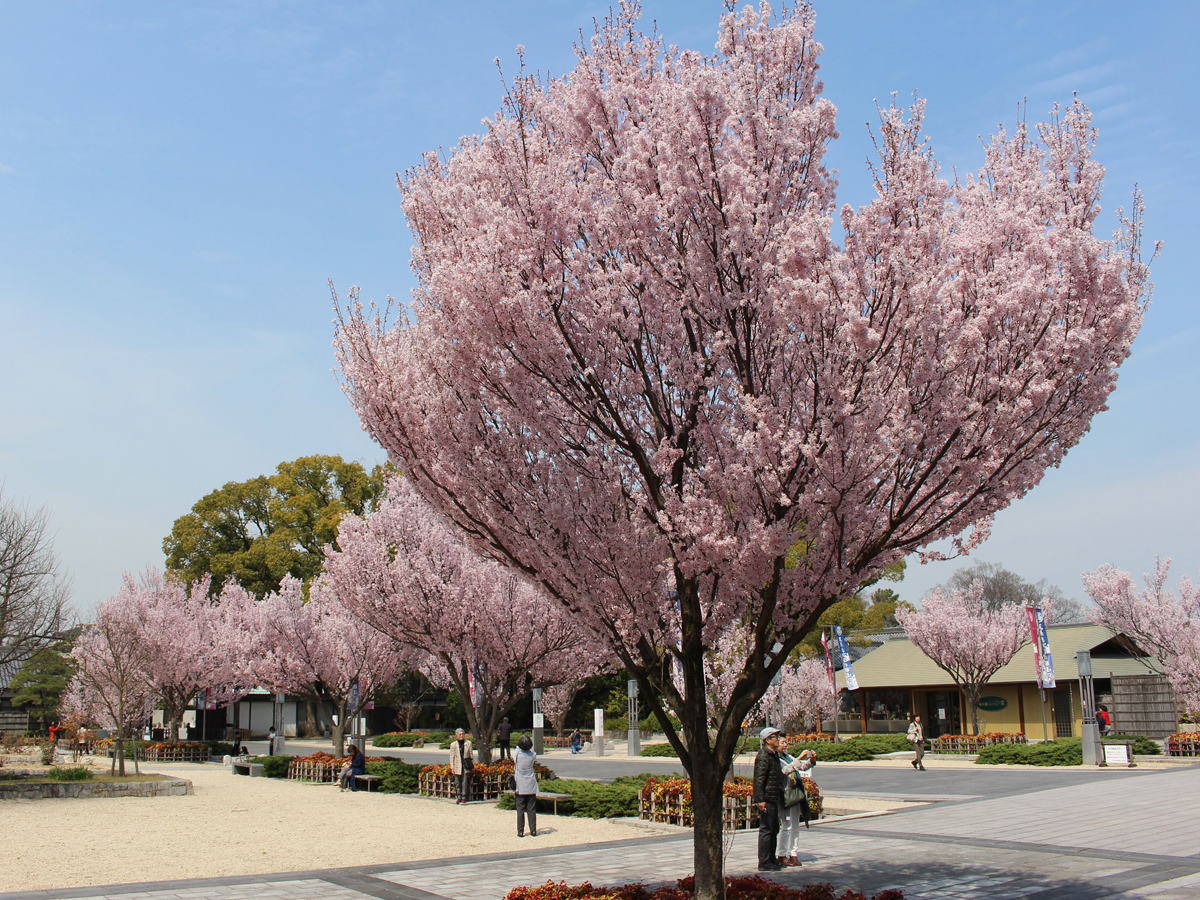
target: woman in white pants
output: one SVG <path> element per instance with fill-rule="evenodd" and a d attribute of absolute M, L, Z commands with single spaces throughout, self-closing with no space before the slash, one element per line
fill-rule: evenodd
<path fill-rule="evenodd" d="M 802 824 L 800 803 L 789 807 L 780 807 L 780 828 L 777 840 L 777 858 L 780 865 L 791 866 L 801 866 L 798 856 L 799 835 Z M 798 757 L 793 758 L 785 751 L 780 753 L 781 767 L 785 778 L 799 777 L 800 773 L 809 771 L 815 765 L 816 753 L 812 750 L 803 750 Z"/>

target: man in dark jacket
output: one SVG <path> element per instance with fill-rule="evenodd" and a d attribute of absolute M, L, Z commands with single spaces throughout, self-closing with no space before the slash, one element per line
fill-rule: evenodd
<path fill-rule="evenodd" d="M 500 755 L 500 759 L 512 759 L 511 746 L 511 735 L 513 728 L 506 716 L 497 728 L 497 743 Z"/>
<path fill-rule="evenodd" d="M 777 861 L 776 844 L 780 826 L 779 814 L 782 802 L 783 782 L 778 742 L 783 738 L 783 733 L 774 728 L 766 727 L 760 733 L 760 749 L 755 761 L 753 781 L 753 800 L 759 810 L 758 867 L 759 871 L 778 871 L 783 868 Z"/>

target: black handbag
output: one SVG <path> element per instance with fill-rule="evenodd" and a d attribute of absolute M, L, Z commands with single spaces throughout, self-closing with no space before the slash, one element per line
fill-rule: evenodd
<path fill-rule="evenodd" d="M 805 788 L 801 779 L 793 773 L 789 773 L 784 784 L 783 797 L 783 805 L 788 808 L 803 802 L 807 808 L 807 793 Z"/>

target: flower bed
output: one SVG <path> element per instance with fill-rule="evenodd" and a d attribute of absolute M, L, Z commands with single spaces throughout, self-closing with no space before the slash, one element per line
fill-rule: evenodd
<path fill-rule="evenodd" d="M 309 756 L 292 758 L 288 766 L 287 779 L 292 780 L 317 783 L 331 783 L 337 781 L 342 767 L 349 762 L 351 756 L 336 757 L 331 754 L 320 751 Z M 385 761 L 383 757 L 366 758 L 367 763 Z"/>
<path fill-rule="evenodd" d="M 501 760 L 491 764 L 475 763 L 471 780 L 468 801 L 496 799 L 509 790 L 508 781 L 515 769 L 512 760 Z M 457 799 L 457 781 L 448 764 L 426 766 L 421 769 L 418 778 L 418 793 L 427 796 L 451 799 Z M 535 772 L 539 780 L 551 780 L 555 778 L 554 772 L 544 766 L 535 763 Z"/>
<path fill-rule="evenodd" d="M 690 779 L 674 778 L 661 781 L 651 776 L 645 783 L 639 794 L 639 819 L 690 827 L 694 824 Z M 757 827 L 759 809 L 753 802 L 753 780 L 744 776 L 735 776 L 732 780 L 723 783 L 723 821 L 725 830 L 743 830 Z M 819 788 L 811 778 L 802 777 L 808 796 L 811 819 L 818 819 L 821 815 L 823 802 Z"/>
<path fill-rule="evenodd" d="M 1191 757 L 1200 756 L 1200 732 L 1182 732 L 1170 735 L 1167 739 L 1167 756 Z"/>
<path fill-rule="evenodd" d="M 977 753 L 981 747 L 1005 744 L 1027 744 L 1025 733 L 986 733 L 979 735 L 964 735 L 952 734 L 939 736 L 930 742 L 930 748 L 933 752 L 942 753 Z"/>
<path fill-rule="evenodd" d="M 543 886 L 514 888 L 505 896 L 505 900 L 692 900 L 695 894 L 694 878 L 689 876 L 671 885 L 664 885 L 651 891 L 642 884 L 628 884 L 621 886 L 595 888 L 592 884 L 568 885 L 564 882 L 549 881 Z M 895 889 L 887 889 L 871 897 L 856 891 L 848 890 L 838 896 L 827 882 L 791 888 L 756 875 L 725 878 L 725 900 L 904 900 L 903 892 Z"/>

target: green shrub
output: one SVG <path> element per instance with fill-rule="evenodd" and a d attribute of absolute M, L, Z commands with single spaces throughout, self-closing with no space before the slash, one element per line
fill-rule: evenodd
<path fill-rule="evenodd" d="M 875 754 L 883 754 L 901 751 L 912 751 L 912 746 L 907 740 L 906 735 L 897 733 L 890 734 L 873 734 L 861 735 L 850 738 L 848 742 L 852 742 L 866 748 Z"/>
<path fill-rule="evenodd" d="M 603 783 L 572 779 L 550 779 L 539 782 L 539 789 L 543 791 L 570 794 L 572 799 L 557 801 L 558 814 L 598 819 L 603 818 L 636 816 L 638 812 L 638 793 L 647 776 L 640 776 L 641 781 L 630 781 L 628 775 L 611 783 Z M 498 803 L 498 809 L 515 809 L 515 800 L 513 794 L 503 794 Z M 552 800 L 538 800 L 538 812 L 551 813 L 556 806 Z"/>
<path fill-rule="evenodd" d="M 670 743 L 660 743 L 656 744 L 652 744 L 642 747 L 639 755 L 643 757 L 677 757 L 677 753 Z"/>
<path fill-rule="evenodd" d="M 1134 755 L 1161 755 L 1162 750 L 1159 744 L 1151 738 L 1141 735 L 1125 735 L 1114 735 L 1103 738 L 1104 741 L 1134 741 L 1133 750 Z"/>
<path fill-rule="evenodd" d="M 813 750 L 817 755 L 818 762 L 864 761 L 873 759 L 874 755 L 868 743 L 864 743 L 858 738 L 853 738 L 848 740 L 835 743 L 815 741 L 798 742 L 788 747 L 789 755 L 796 756 L 803 750 Z"/>
<path fill-rule="evenodd" d="M 235 756 L 237 748 L 232 742 L 212 741 L 205 741 L 210 750 L 210 755 L 219 759 L 226 755 Z"/>
<path fill-rule="evenodd" d="M 53 767 L 46 772 L 46 778 L 53 781 L 64 782 L 79 782 L 91 780 L 93 776 L 92 772 L 85 766 L 64 766 L 62 767 Z"/>
<path fill-rule="evenodd" d="M 250 762 L 263 764 L 263 775 L 266 777 L 286 779 L 291 761 L 295 757 L 288 755 L 280 756 L 263 756 L 252 758 Z"/>
<path fill-rule="evenodd" d="M 390 759 L 385 761 L 369 762 L 365 765 L 368 774 L 382 776 L 383 780 L 378 787 L 380 791 L 386 793 L 404 793 L 409 794 L 416 793 L 418 789 L 418 776 L 421 766 L 406 763 L 398 759 Z"/>
<path fill-rule="evenodd" d="M 1034 744 L 1000 744 L 981 747 L 975 764 L 988 765 L 1013 765 L 1018 764 L 1042 766 L 1061 766 L 1082 765 L 1082 741 L 1078 738 L 1063 738 L 1058 740 Z"/>
<path fill-rule="evenodd" d="M 394 732 L 375 736 L 372 740 L 372 746 L 383 748 L 390 748 L 413 747 L 419 741 L 430 744 L 435 742 L 427 735 L 408 732 Z M 441 740 L 439 736 L 437 743 Z"/>

